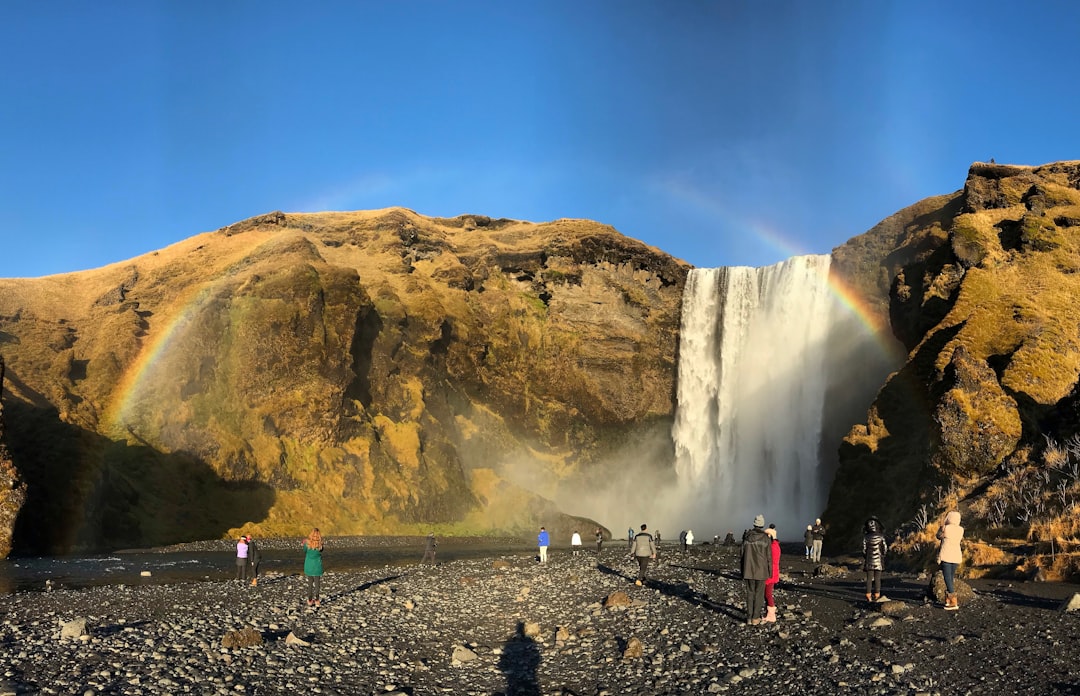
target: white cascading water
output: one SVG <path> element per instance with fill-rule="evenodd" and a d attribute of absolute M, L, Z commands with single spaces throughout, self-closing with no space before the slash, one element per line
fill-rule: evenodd
<path fill-rule="evenodd" d="M 801 539 L 805 526 L 819 516 L 826 501 L 819 470 L 819 452 L 827 378 L 827 338 L 838 313 L 828 285 L 829 255 L 800 256 L 765 268 L 735 267 L 691 270 L 686 284 L 682 309 L 676 416 L 673 431 L 681 504 L 680 525 L 721 534 L 734 530 L 737 539 L 758 513 L 777 525 L 781 539 Z"/>

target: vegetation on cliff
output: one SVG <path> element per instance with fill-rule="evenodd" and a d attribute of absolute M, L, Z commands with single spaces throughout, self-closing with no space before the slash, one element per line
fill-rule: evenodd
<path fill-rule="evenodd" d="M 434 220 L 400 208 L 369 212 L 263 215 L 103 269 L 35 279 L 0 280 L 0 348 L 8 359 L 9 441 L 28 495 L 13 532 L 16 549 L 50 551 L 163 543 L 251 531 L 264 535 L 300 534 L 316 523 L 330 534 L 524 532 L 544 523 L 555 532 L 582 524 L 557 509 L 561 490 L 604 473 L 606 455 L 638 435 L 644 423 L 663 431 L 671 421 L 680 298 L 688 266 L 598 223 L 571 219 L 539 224 L 472 216 Z"/>
<path fill-rule="evenodd" d="M 1080 568 L 1075 520 L 1080 500 L 1080 481 L 1075 474 L 1080 413 L 1076 408 L 1080 375 L 1080 309 L 1075 301 L 1080 287 L 1080 163 L 1066 162 L 1037 167 L 975 164 L 971 168 L 964 190 L 953 196 L 923 201 L 926 211 L 907 220 L 903 235 L 885 235 L 874 229 L 854 244 L 875 248 L 883 277 L 892 277 L 889 309 L 893 331 L 909 351 L 907 362 L 882 389 L 864 424 L 854 427 L 841 448 L 839 469 L 827 510 L 840 538 L 853 543 L 866 516 L 875 514 L 906 533 L 898 548 L 925 561 L 941 517 L 951 506 L 961 509 L 973 543 L 967 548 L 978 573 L 1024 570 L 1059 576 L 1075 575 Z M 998 550 L 992 553 L 983 548 L 993 539 Z"/>

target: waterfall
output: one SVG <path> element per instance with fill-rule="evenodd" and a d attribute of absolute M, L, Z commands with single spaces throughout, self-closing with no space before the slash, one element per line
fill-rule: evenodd
<path fill-rule="evenodd" d="M 673 430 L 680 501 L 678 526 L 723 534 L 733 530 L 737 538 L 759 512 L 777 526 L 782 539 L 801 539 L 806 525 L 821 515 L 827 492 L 819 466 L 824 402 L 828 385 L 828 335 L 839 313 L 828 287 L 829 255 L 800 256 L 766 268 L 733 267 L 691 270 L 687 280 L 682 307 L 676 417 Z"/>

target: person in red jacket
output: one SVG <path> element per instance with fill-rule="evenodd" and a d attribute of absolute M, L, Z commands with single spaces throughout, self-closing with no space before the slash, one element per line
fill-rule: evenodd
<path fill-rule="evenodd" d="M 776 607 L 774 597 L 774 588 L 779 579 L 780 548 L 775 527 L 771 526 L 764 531 L 768 534 L 771 540 L 770 547 L 770 563 L 771 571 L 770 576 L 765 582 L 765 593 L 766 611 L 765 622 L 776 622 Z"/>

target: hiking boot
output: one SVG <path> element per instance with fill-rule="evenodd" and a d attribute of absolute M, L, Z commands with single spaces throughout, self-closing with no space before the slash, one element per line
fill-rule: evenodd
<path fill-rule="evenodd" d="M 251 586 L 257 586 L 257 578 L 251 580 Z"/>
<path fill-rule="evenodd" d="M 946 597 L 946 603 L 944 609 L 947 610 L 954 611 L 959 609 L 957 599 L 955 593 L 949 593 Z"/>

